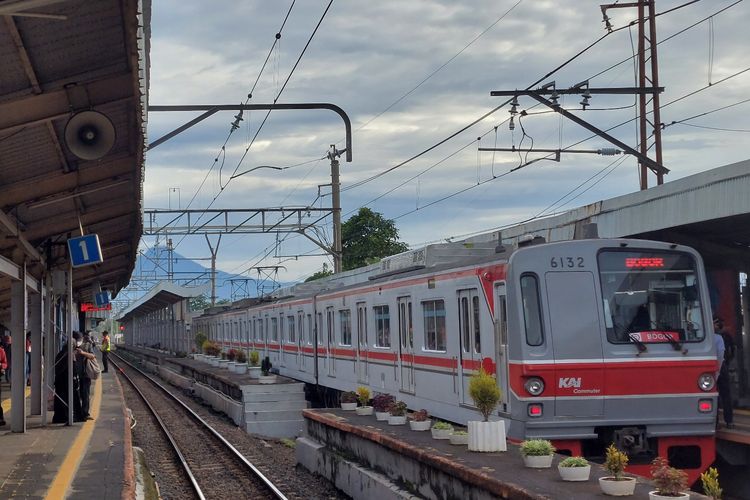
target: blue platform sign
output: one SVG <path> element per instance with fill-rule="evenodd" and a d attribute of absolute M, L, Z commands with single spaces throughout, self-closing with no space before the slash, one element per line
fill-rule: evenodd
<path fill-rule="evenodd" d="M 109 304 L 110 300 L 109 296 L 109 292 L 105 291 L 94 294 L 94 302 L 97 307 L 101 308 Z"/>
<path fill-rule="evenodd" d="M 72 265 L 75 268 L 91 265 L 103 262 L 103 258 L 101 249 L 99 239 L 97 234 L 90 234 L 79 237 L 68 239 L 68 247 Z"/>

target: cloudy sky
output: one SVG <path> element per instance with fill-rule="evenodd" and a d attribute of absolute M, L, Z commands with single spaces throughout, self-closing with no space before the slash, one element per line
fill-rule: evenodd
<path fill-rule="evenodd" d="M 521 97 L 518 109 L 529 113 L 509 131 L 509 105 L 426 154 L 374 180 L 353 186 L 431 147 L 504 102 L 489 91 L 526 88 L 605 34 L 599 2 L 584 0 L 336 1 L 331 6 L 279 99 L 279 103 L 332 102 L 344 109 L 353 121 L 353 162 L 341 162 L 343 218 L 365 205 L 395 220 L 402 240 L 413 246 L 478 232 L 544 214 L 552 213 L 638 190 L 638 172 L 634 158 L 564 153 L 560 162 L 538 161 L 507 175 L 522 161 L 544 156 L 539 153 L 479 153 L 476 147 L 512 147 L 565 148 L 592 134 Z M 147 153 L 144 206 L 148 208 L 246 208 L 306 206 L 330 207 L 329 187 L 330 167 L 324 157 L 331 143 L 344 148 L 342 120 L 329 111 L 273 111 L 243 158 L 266 112 L 249 112 L 221 151 L 235 113 L 222 112 Z M 250 103 L 273 103 L 328 4 L 328 0 L 296 0 L 277 45 L 270 50 L 292 1 L 216 0 L 212 2 L 160 0 L 153 5 L 150 104 L 232 104 L 244 102 L 257 79 Z M 747 100 L 750 83 L 750 67 L 749 51 L 750 3 L 733 0 L 658 0 L 657 13 L 691 4 L 658 17 L 659 65 L 663 122 L 667 124 Z M 748 158 L 750 101 L 664 128 L 663 134 L 664 164 L 671 169 L 666 182 Z M 636 16 L 634 9 L 615 9 L 609 15 L 616 31 L 548 78 L 564 89 L 589 78 L 592 87 L 622 87 L 635 85 L 632 57 L 637 32 L 626 27 Z M 252 266 L 281 264 L 288 269 L 278 277 L 286 282 L 307 277 L 331 260 L 319 255 L 290 260 L 291 255 L 320 253 L 308 239 L 290 234 L 275 250 L 273 237 L 232 235 L 222 238 L 218 267 L 238 275 Z M 596 96 L 585 113 L 580 112 L 580 96 L 568 96 L 560 103 L 603 130 L 635 117 L 634 96 Z M 195 113 L 149 113 L 149 133 L 151 141 L 192 118 Z M 210 253 L 203 236 L 175 237 L 177 252 L 189 257 L 206 257 Z M 611 131 L 617 138 L 635 148 L 638 141 L 633 121 Z M 281 171 L 261 169 L 227 182 L 229 175 L 261 165 L 295 166 Z M 593 150 L 611 145 L 596 137 L 576 147 Z M 156 238 L 146 237 L 141 248 L 154 247 Z M 330 217 L 322 231 L 330 239 Z M 436 202 L 463 189 L 461 194 Z"/>

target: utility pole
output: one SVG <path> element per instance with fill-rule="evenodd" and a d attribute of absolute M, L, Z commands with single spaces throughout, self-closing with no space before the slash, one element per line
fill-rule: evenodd
<path fill-rule="evenodd" d="M 167 238 L 167 255 L 168 259 L 167 274 L 167 278 L 169 282 L 173 282 L 174 278 L 173 255 L 174 255 L 173 250 L 173 243 L 171 238 Z"/>
<path fill-rule="evenodd" d="M 639 93 L 639 149 L 642 156 L 646 157 L 650 148 L 648 142 L 653 135 L 653 144 L 656 164 L 662 165 L 662 152 L 660 106 L 660 100 L 659 93 L 655 91 L 659 87 L 658 76 L 658 66 L 656 32 L 656 23 L 655 0 L 639 0 L 635 2 L 630 2 L 600 5 L 606 28 L 611 32 L 612 26 L 606 13 L 607 9 L 638 7 L 638 53 L 639 89 L 652 89 L 650 93 Z M 640 187 L 643 191 L 648 188 L 648 165 L 639 159 L 640 173 Z M 663 173 L 656 171 L 657 185 L 663 184 Z M 650 103 L 653 114 L 653 123 L 648 118 L 648 108 Z M 652 134 L 648 135 L 650 129 Z"/>
<path fill-rule="evenodd" d="M 204 235 L 210 250 L 211 254 L 211 305 L 215 306 L 217 297 L 216 294 L 216 258 L 218 251 L 221 239 L 221 235 L 220 233 L 217 241 L 216 248 L 213 247 L 208 237 L 208 235 Z"/>
<path fill-rule="evenodd" d="M 346 150 L 337 150 L 336 146 L 332 144 L 331 148 L 326 157 L 331 160 L 332 198 L 333 228 L 333 242 L 334 274 L 342 272 L 342 250 L 341 227 L 341 213 L 339 163 L 338 159 Z"/>

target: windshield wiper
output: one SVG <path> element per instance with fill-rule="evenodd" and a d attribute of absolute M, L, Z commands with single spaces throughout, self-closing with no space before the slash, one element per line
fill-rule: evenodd
<path fill-rule="evenodd" d="M 648 349 L 645 343 L 644 343 L 634 334 L 629 334 L 629 337 L 630 341 L 636 345 L 638 350 L 637 356 L 641 356 L 639 355 L 647 351 Z"/>
<path fill-rule="evenodd" d="M 665 336 L 667 340 L 671 345 L 675 351 L 682 351 L 682 355 L 686 355 L 688 351 L 687 349 L 683 349 L 683 344 L 680 342 L 676 340 L 670 335 L 669 336 L 668 331 L 665 335 Z"/>

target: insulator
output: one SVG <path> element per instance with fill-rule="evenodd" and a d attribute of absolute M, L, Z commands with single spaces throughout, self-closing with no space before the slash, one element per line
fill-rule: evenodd
<path fill-rule="evenodd" d="M 514 119 L 512 115 L 509 124 L 509 130 L 511 130 L 511 131 L 515 129 Z"/>
<path fill-rule="evenodd" d="M 598 154 L 605 156 L 613 156 L 621 154 L 621 150 L 620 150 L 616 148 L 602 148 L 598 150 Z"/>

